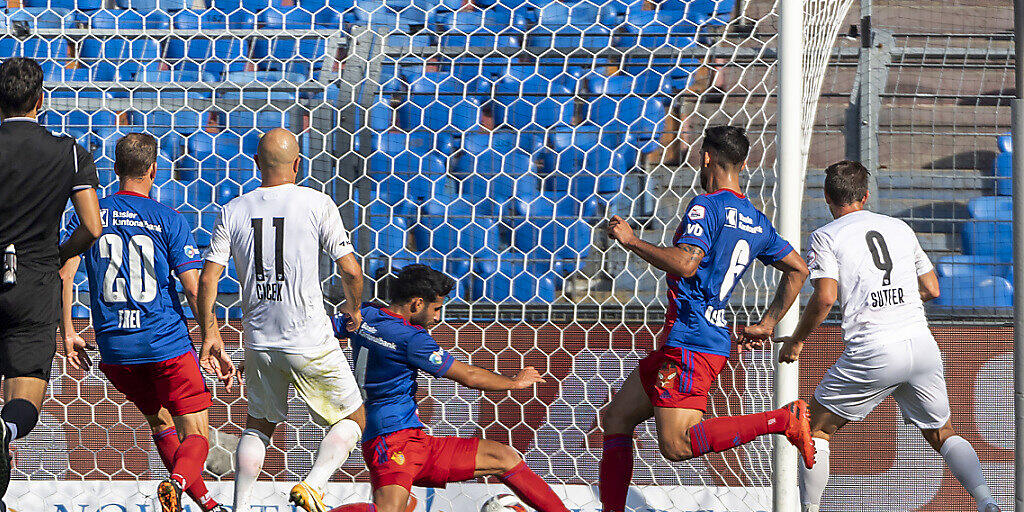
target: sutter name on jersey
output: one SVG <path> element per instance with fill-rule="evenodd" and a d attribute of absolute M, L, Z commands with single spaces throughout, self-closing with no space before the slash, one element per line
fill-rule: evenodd
<path fill-rule="evenodd" d="M 871 307 L 876 308 L 904 304 L 904 288 L 892 288 L 890 289 L 885 289 L 873 292 L 870 293 Z"/>

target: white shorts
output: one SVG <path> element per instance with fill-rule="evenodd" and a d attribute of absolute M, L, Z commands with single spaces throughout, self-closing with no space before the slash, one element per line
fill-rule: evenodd
<path fill-rule="evenodd" d="M 931 333 L 926 331 L 911 338 L 893 341 L 875 342 L 847 349 L 829 370 L 814 392 L 815 400 L 830 411 L 850 421 L 862 421 L 885 397 L 892 394 L 900 407 L 905 421 L 922 429 L 936 429 L 946 424 L 950 418 L 950 410 L 945 381 L 941 353 Z"/>
<path fill-rule="evenodd" d="M 315 422 L 322 425 L 332 425 L 352 414 L 362 405 L 362 397 L 346 357 L 340 347 L 332 347 L 319 354 L 291 354 L 276 350 L 259 350 L 246 347 L 245 352 L 245 390 L 249 416 L 275 423 L 284 422 L 287 418 L 289 385 L 294 385 L 297 395 L 306 403 Z"/>

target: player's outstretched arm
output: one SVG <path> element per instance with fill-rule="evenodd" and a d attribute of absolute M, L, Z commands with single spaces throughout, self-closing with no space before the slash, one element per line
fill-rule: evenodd
<path fill-rule="evenodd" d="M 347 330 L 354 333 L 362 322 L 360 309 L 363 293 L 363 271 L 353 252 L 336 260 L 341 278 L 346 301 L 340 308 L 347 317 Z"/>
<path fill-rule="evenodd" d="M 236 368 L 226 351 L 220 335 L 219 326 L 213 309 L 216 300 L 218 283 L 226 266 L 207 260 L 199 277 L 197 300 L 196 317 L 199 324 L 203 339 L 202 347 L 200 353 L 200 365 L 208 372 L 214 375 L 225 384 L 226 388 L 230 390 L 237 372 Z"/>
<path fill-rule="evenodd" d="M 668 273 L 686 278 L 692 277 L 697 271 L 705 253 L 703 249 L 694 245 L 684 244 L 677 246 L 657 246 L 639 239 L 625 220 L 616 215 L 608 223 L 608 232 L 609 238 L 616 240 L 625 248 L 634 253 L 652 265 Z"/>
<path fill-rule="evenodd" d="M 773 299 L 758 324 L 744 327 L 739 344 L 740 349 L 747 349 L 760 348 L 766 340 L 770 339 L 776 325 L 786 313 L 798 297 L 803 284 L 809 275 L 809 271 L 803 258 L 795 251 L 791 251 L 786 256 L 771 265 L 783 273 Z"/>
<path fill-rule="evenodd" d="M 84 339 L 78 334 L 72 322 L 72 308 L 74 300 L 74 277 L 78 270 L 82 258 L 75 256 L 66 261 L 60 270 L 62 303 L 60 329 L 64 340 L 64 350 L 65 358 L 71 366 L 77 369 L 88 371 L 91 366 L 91 360 L 86 351 L 87 345 Z"/>
<path fill-rule="evenodd" d="M 814 290 L 793 334 L 789 337 L 781 338 L 777 341 L 783 343 L 779 356 L 779 360 L 784 363 L 797 361 L 807 338 L 827 317 L 838 297 L 838 282 L 830 278 L 821 278 L 813 280 Z"/>
<path fill-rule="evenodd" d="M 512 379 L 485 369 L 455 360 L 444 376 L 467 387 L 484 391 L 502 391 L 528 388 L 536 384 L 546 382 L 535 368 L 531 366 L 525 367 Z"/>
<path fill-rule="evenodd" d="M 933 270 L 918 276 L 919 291 L 922 302 L 926 302 L 934 299 L 940 297 L 940 289 L 937 277 Z"/>
<path fill-rule="evenodd" d="M 72 193 L 71 198 L 74 209 L 79 220 L 79 225 L 74 231 L 59 247 L 58 251 L 61 265 L 73 256 L 78 256 L 87 250 L 102 234 L 102 223 L 99 210 L 98 199 L 95 189 L 87 188 Z"/>

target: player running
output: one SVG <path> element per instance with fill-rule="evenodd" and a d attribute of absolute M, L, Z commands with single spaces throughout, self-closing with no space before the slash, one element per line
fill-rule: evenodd
<path fill-rule="evenodd" d="M 526 504 L 540 512 L 569 512 L 547 483 L 529 468 L 515 450 L 508 446 L 487 439 L 430 436 L 416 414 L 417 376 L 421 370 L 434 377 L 444 377 L 471 388 L 486 391 L 502 391 L 529 388 L 544 381 L 533 367 L 523 368 L 513 379 L 456 360 L 433 339 L 427 330 L 439 321 L 441 308 L 456 282 L 446 275 L 423 265 L 408 265 L 401 270 L 391 286 L 391 303 L 386 307 L 364 303 L 362 310 L 363 324 L 356 330 L 340 316 L 333 319 L 338 337 L 349 339 L 353 351 L 357 376 L 366 398 L 367 427 L 363 435 L 363 455 L 369 469 L 374 503 L 355 503 L 336 508 L 333 512 L 399 512 L 413 509 L 415 500 L 410 500 L 410 486 L 439 487 L 483 476 L 497 476 Z"/>
<path fill-rule="evenodd" d="M 966 440 L 956 435 L 950 423 L 950 410 L 945 384 L 941 354 L 928 326 L 922 302 L 939 297 L 939 286 L 933 267 L 912 229 L 901 220 L 864 210 L 868 195 L 868 171 L 858 162 L 842 161 L 827 167 L 824 190 L 825 200 L 835 220 L 812 233 L 808 259 L 814 291 L 793 335 L 783 340 L 780 361 L 797 361 L 807 337 L 827 316 L 838 297 L 843 309 L 842 329 L 847 348 L 816 388 L 810 407 L 812 434 L 817 453 L 815 466 L 800 471 L 802 510 L 816 512 L 829 477 L 829 439 L 848 422 L 862 420 L 887 396 L 892 394 L 901 408 L 905 421 L 918 427 L 929 444 L 940 453 L 953 474 L 975 499 L 979 512 L 996 512 L 1000 510 L 987 486 L 977 454 Z"/>
<path fill-rule="evenodd" d="M 306 479 L 292 487 L 289 500 L 309 512 L 324 512 L 323 493 L 327 483 L 358 442 L 365 420 L 360 393 L 346 358 L 334 336 L 331 321 L 326 312 L 321 285 L 319 256 L 322 249 L 338 265 L 347 302 L 340 309 L 348 313 L 354 329 L 360 322 L 358 305 L 362 295 L 362 272 L 335 202 L 324 193 L 294 184 L 301 163 L 297 138 L 285 129 L 273 129 L 261 137 L 255 158 L 262 180 L 260 187 L 229 202 L 222 210 L 213 231 L 199 286 L 199 317 L 204 339 L 201 361 L 205 368 L 222 375 L 224 362 L 212 356 L 224 350 L 213 308 L 217 297 L 217 285 L 230 257 L 234 258 L 240 281 L 245 345 L 245 392 L 248 403 L 248 418 L 236 451 L 234 511 L 249 512 L 251 491 L 259 475 L 276 425 L 287 419 L 289 386 L 294 386 L 297 394 L 308 406 L 315 422 L 329 427 Z"/>
<path fill-rule="evenodd" d="M 633 434 L 635 427 L 653 416 L 656 422 L 660 452 L 669 461 L 681 461 L 745 444 L 763 434 L 782 433 L 799 449 L 806 465 L 813 463 L 813 446 L 810 438 L 806 405 L 801 399 L 775 411 L 702 420 L 710 387 L 726 363 L 732 346 L 724 312 L 733 289 L 755 258 L 784 272 L 775 296 L 759 324 L 743 329 L 746 347 L 760 346 L 795 300 L 808 272 L 803 259 L 778 235 L 768 219 L 740 193 L 739 174 L 745 164 L 749 143 L 741 128 L 720 125 L 705 130 L 700 175 L 702 188 L 710 193 L 693 198 L 670 246 L 656 246 L 640 240 L 624 220 L 615 215 L 608 225 L 609 237 L 668 275 L 668 310 L 660 339 L 661 347 L 644 357 L 603 412 L 604 443 L 599 472 L 600 497 L 605 512 L 624 512 L 633 463 Z"/>
<path fill-rule="evenodd" d="M 209 449 L 207 412 L 212 398 L 201 373 L 172 275 L 177 274 L 191 309 L 195 312 L 200 263 L 199 252 L 184 215 L 148 197 L 157 172 L 157 142 L 151 134 L 129 133 L 116 143 L 114 169 L 120 180 L 120 191 L 99 201 L 103 225 L 102 236 L 83 256 L 89 281 L 92 321 L 101 358 L 100 369 L 115 387 L 142 412 L 152 430 L 155 447 L 171 476 L 158 485 L 157 496 L 164 512 L 181 512 L 181 494 L 184 489 L 204 511 L 222 510 L 211 497 L 201 477 Z M 92 364 L 84 342 L 70 321 L 74 278 L 80 263 L 80 257 L 68 259 L 61 271 L 63 282 L 62 327 L 66 359 L 73 367 L 87 371 Z M 235 368 L 228 363 L 221 375 L 230 388 Z M 68 223 L 69 234 L 79 228 L 77 215 Z"/>

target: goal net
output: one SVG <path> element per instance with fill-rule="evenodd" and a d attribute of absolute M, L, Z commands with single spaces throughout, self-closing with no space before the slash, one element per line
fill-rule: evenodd
<path fill-rule="evenodd" d="M 743 191 L 771 217 L 777 216 L 775 144 L 778 3 L 759 0 L 580 1 L 574 2 L 367 0 L 229 1 L 121 0 L 105 9 L 99 2 L 29 1 L 0 15 L 4 54 L 37 57 L 46 70 L 45 126 L 73 136 L 94 152 L 105 196 L 117 190 L 112 167 L 114 144 L 123 133 L 145 130 L 160 140 L 159 175 L 153 197 L 187 215 L 200 245 L 206 245 L 220 204 L 259 185 L 251 158 L 260 132 L 281 126 L 298 133 L 304 156 L 301 183 L 333 195 L 353 235 L 374 299 L 386 299 L 386 275 L 415 261 L 447 271 L 459 283 L 434 337 L 460 359 L 508 374 L 525 365 L 535 365 L 549 380 L 535 390 L 501 394 L 467 390 L 441 378 L 422 382 L 421 416 L 435 435 L 481 436 L 513 445 L 574 509 L 598 510 L 595 485 L 601 448 L 599 411 L 646 352 L 655 347 L 665 308 L 664 275 L 606 240 L 603 219 L 619 214 L 637 226 L 646 240 L 667 243 L 686 204 L 699 191 L 697 156 L 702 130 L 717 123 L 743 126 L 752 142 Z M 16 444 L 15 477 L 6 499 L 15 510 L 139 510 L 165 473 L 142 417 L 99 373 L 74 371 L 60 356 L 38 429 Z M 771 505 L 771 439 L 766 437 L 735 451 L 672 464 L 659 455 L 652 423 L 637 430 L 636 469 L 628 506 L 635 509 L 767 510 Z M 323 433 L 296 399 L 273 441 L 253 503 L 283 511 L 288 488 L 306 475 Z M 803 129 L 807 140 L 828 56 L 851 3 L 847 0 L 808 0 L 804 5 Z M 734 357 L 712 391 L 709 416 L 757 412 L 772 406 L 772 364 L 769 351 Z M 245 424 L 245 395 L 217 387 L 211 414 L 214 446 L 206 475 L 216 499 L 231 504 L 231 444 Z M 497 481 L 480 480 L 437 490 L 414 489 L 422 510 L 471 510 L 502 489 Z M 771 298 L 777 275 L 756 264 L 735 291 L 729 322 L 755 322 Z M 335 477 L 326 497 L 330 505 L 368 499 L 367 471 L 357 451 Z M 226 340 L 240 359 L 240 307 L 235 269 L 230 265 L 217 302 Z M 85 274 L 76 275 L 76 326 L 91 339 Z M 324 291 L 332 306 L 342 298 L 330 261 L 323 261 Z"/>

